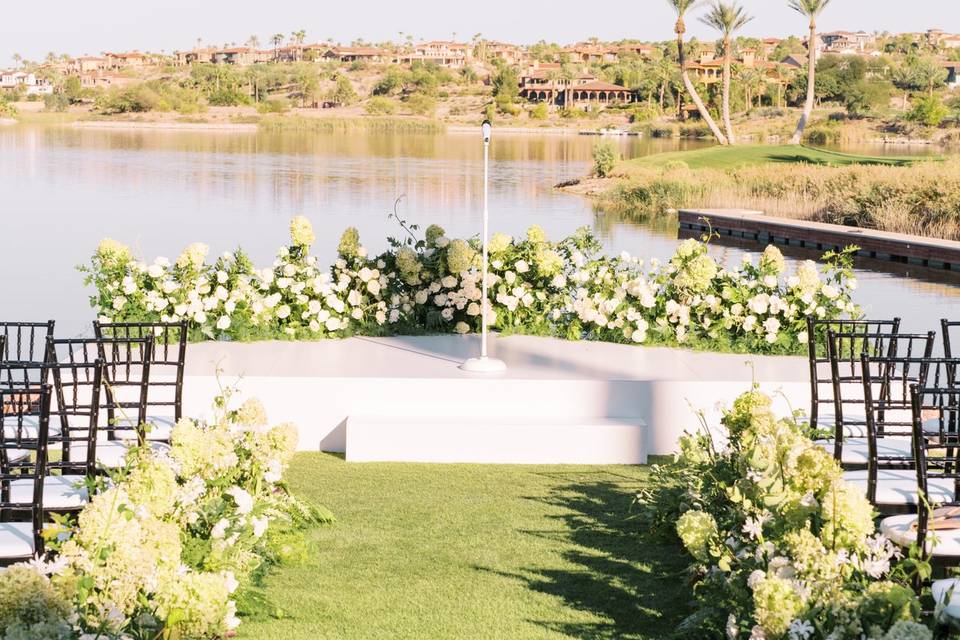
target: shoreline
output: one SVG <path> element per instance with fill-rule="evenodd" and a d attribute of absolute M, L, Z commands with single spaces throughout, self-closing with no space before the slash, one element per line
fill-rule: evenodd
<path fill-rule="evenodd" d="M 141 122 L 117 120 L 113 121 L 107 120 L 82 120 L 71 123 L 72 127 L 78 128 L 101 129 L 126 129 L 159 130 L 206 131 L 251 132 L 259 131 L 259 125 L 252 123 L 195 123 L 173 122 Z"/>

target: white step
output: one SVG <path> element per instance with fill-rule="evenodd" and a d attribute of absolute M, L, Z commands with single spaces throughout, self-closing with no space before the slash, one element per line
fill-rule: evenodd
<path fill-rule="evenodd" d="M 428 462 L 451 463 L 566 464 L 646 464 L 645 422 L 638 417 L 617 418 L 557 418 L 469 416 L 351 416 L 346 419 L 346 460 L 354 462 Z"/>

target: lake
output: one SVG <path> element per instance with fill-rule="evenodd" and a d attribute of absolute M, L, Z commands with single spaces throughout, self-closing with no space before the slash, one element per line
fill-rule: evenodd
<path fill-rule="evenodd" d="M 358 227 L 364 244 L 374 253 L 387 247 L 386 236 L 401 236 L 401 229 L 387 217 L 401 195 L 399 213 L 411 223 L 442 225 L 451 236 L 464 237 L 480 232 L 482 205 L 482 147 L 479 133 L 439 135 L 92 129 L 62 126 L 17 125 L 0 128 L 0 208 L 4 222 L 0 264 L 6 277 L 4 320 L 57 319 L 59 335 L 87 334 L 92 316 L 76 265 L 85 263 L 101 238 L 109 236 L 133 246 L 136 253 L 151 259 L 160 254 L 174 259 L 186 244 L 200 240 L 210 245 L 213 255 L 240 245 L 261 265 L 286 241 L 289 218 L 300 213 L 310 218 L 317 232 L 316 254 L 324 262 L 332 261 L 340 234 L 346 226 Z M 643 257 L 669 258 L 678 240 L 675 225 L 646 226 L 595 213 L 587 200 L 552 190 L 555 183 L 588 173 L 595 138 L 583 136 L 497 134 L 495 130 L 491 151 L 491 229 L 517 235 L 536 222 L 557 239 L 584 225 L 593 226 L 610 252 L 625 250 Z M 960 276 L 913 267 L 874 265 L 860 270 L 859 301 L 873 317 L 902 315 L 905 327 L 917 331 L 935 327 L 943 316 L 960 317 Z M 618 138 L 625 157 L 698 146 L 704 143 Z M 742 249 L 715 246 L 712 251 L 733 265 L 739 262 Z"/>

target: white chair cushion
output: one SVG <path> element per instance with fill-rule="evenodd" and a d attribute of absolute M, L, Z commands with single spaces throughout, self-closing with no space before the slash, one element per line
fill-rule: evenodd
<path fill-rule="evenodd" d="M 876 505 L 908 506 L 917 504 L 917 478 L 916 471 L 910 470 L 878 469 L 877 477 Z M 954 482 L 950 479 L 937 479 L 929 479 L 928 487 L 933 503 L 954 501 Z M 845 481 L 859 487 L 866 495 L 868 480 L 868 470 L 853 470 L 844 472 L 843 477 Z"/>
<path fill-rule="evenodd" d="M 917 531 L 912 526 L 917 520 L 917 515 L 898 515 L 886 518 L 881 521 L 880 528 L 881 533 L 899 546 L 908 547 L 916 542 Z M 927 552 L 933 556 L 946 557 L 960 557 L 960 530 L 938 530 L 928 532 L 926 543 Z"/>
<path fill-rule="evenodd" d="M 96 448 L 96 460 L 97 464 L 109 469 L 118 468 L 124 465 L 127 452 L 130 448 L 136 446 L 136 440 L 105 440 L 97 443 Z M 86 447 L 82 444 L 78 444 L 71 447 L 71 460 L 77 461 L 86 459 Z M 150 444 L 151 448 L 155 451 L 169 451 L 169 446 L 164 443 L 155 442 Z"/>
<path fill-rule="evenodd" d="M 86 476 L 78 475 L 57 475 L 44 477 L 43 498 L 43 507 L 50 510 L 82 508 L 88 501 L 88 492 L 84 484 Z M 11 501 L 19 503 L 29 503 L 33 501 L 34 483 L 32 479 L 16 480 L 11 483 Z"/>
<path fill-rule="evenodd" d="M 9 559 L 33 557 L 35 549 L 33 532 L 31 523 L 11 522 L 9 523 L 0 523 L 0 558 Z"/>
<path fill-rule="evenodd" d="M 960 579 L 951 578 L 934 581 L 931 587 L 933 599 L 939 605 L 944 605 L 943 613 L 951 618 L 960 619 Z"/>
<path fill-rule="evenodd" d="M 147 440 L 161 440 L 168 441 L 176 422 L 173 416 L 164 416 L 148 415 L 146 421 L 150 428 L 147 434 Z M 135 420 L 119 418 L 116 422 L 118 426 L 133 429 L 137 426 Z"/>
<path fill-rule="evenodd" d="M 878 439 L 877 444 L 878 457 L 883 458 L 897 458 L 912 459 L 912 444 L 910 439 L 892 437 Z M 869 444 L 867 438 L 846 438 L 843 442 L 841 462 L 845 464 L 860 464 L 865 465 L 869 463 Z M 832 455 L 834 451 L 834 442 L 830 440 L 822 440 L 815 443 Z"/>
<path fill-rule="evenodd" d="M 867 437 L 866 424 L 866 417 L 865 412 L 852 410 L 844 412 L 844 423 L 843 432 L 845 437 Z M 817 426 L 819 431 L 827 431 L 834 432 L 836 419 L 834 412 L 826 413 L 822 412 L 818 415 Z M 803 417 L 798 421 L 802 424 L 809 424 L 809 417 Z"/>

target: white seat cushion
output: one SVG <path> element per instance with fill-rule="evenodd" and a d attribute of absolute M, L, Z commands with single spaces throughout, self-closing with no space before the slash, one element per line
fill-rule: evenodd
<path fill-rule="evenodd" d="M 960 579 L 953 578 L 934 581 L 931 587 L 933 598 L 936 604 L 943 605 L 943 613 L 949 617 L 960 620 Z"/>
<path fill-rule="evenodd" d="M 96 446 L 96 460 L 97 464 L 109 469 L 118 468 L 125 464 L 126 454 L 129 449 L 136 446 L 136 440 L 106 440 L 98 442 Z M 86 447 L 82 444 L 78 444 L 71 447 L 71 461 L 84 460 L 86 455 Z M 150 445 L 154 451 L 164 451 L 169 450 L 169 446 L 159 442 L 155 442 Z"/>
<path fill-rule="evenodd" d="M 876 505 L 908 506 L 917 504 L 917 471 L 911 470 L 878 469 L 877 477 Z M 933 503 L 954 501 L 954 482 L 950 479 L 931 478 L 927 484 Z M 843 477 L 845 481 L 858 487 L 866 494 L 868 481 L 868 470 L 853 470 L 844 472 Z"/>
<path fill-rule="evenodd" d="M 58 475 L 44 477 L 43 498 L 43 507 L 50 510 L 82 508 L 88 501 L 88 492 L 84 484 L 86 476 L 78 475 Z M 11 501 L 18 503 L 29 503 L 33 501 L 34 483 L 32 479 L 16 480 L 11 483 Z"/>
<path fill-rule="evenodd" d="M 909 438 L 878 438 L 877 445 L 878 457 L 883 458 L 895 458 L 912 459 L 912 444 Z M 860 464 L 865 465 L 869 463 L 869 446 L 867 438 L 846 438 L 843 442 L 841 462 L 845 464 Z M 818 446 L 822 447 L 832 455 L 834 451 L 834 442 L 830 440 L 815 441 Z"/>
<path fill-rule="evenodd" d="M 148 440 L 159 440 L 168 441 L 176 422 L 173 416 L 166 416 L 148 415 L 146 421 L 149 426 L 147 437 Z M 121 418 L 116 420 L 117 426 L 133 429 L 136 427 L 135 420 Z"/>
<path fill-rule="evenodd" d="M 916 542 L 917 531 L 913 526 L 917 519 L 917 515 L 898 515 L 886 518 L 881 521 L 880 528 L 881 533 L 899 546 L 908 547 Z M 938 530 L 928 532 L 926 543 L 927 552 L 933 556 L 946 557 L 960 557 L 960 530 Z"/>
<path fill-rule="evenodd" d="M 35 548 L 32 527 L 32 523 L 11 522 L 9 523 L 0 523 L 0 558 L 9 559 L 33 557 Z"/>
<path fill-rule="evenodd" d="M 866 424 L 866 414 L 862 411 L 851 410 L 844 412 L 844 423 L 843 432 L 845 437 L 867 437 Z M 825 431 L 834 432 L 836 419 L 834 412 L 825 413 L 821 412 L 818 416 L 817 425 L 818 431 Z M 809 424 L 809 417 L 803 417 L 798 421 L 802 424 Z"/>

